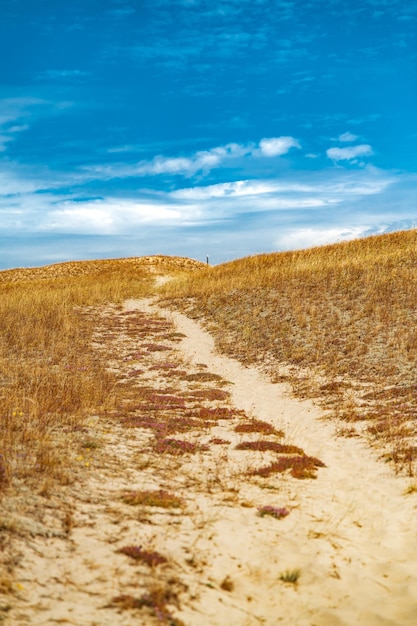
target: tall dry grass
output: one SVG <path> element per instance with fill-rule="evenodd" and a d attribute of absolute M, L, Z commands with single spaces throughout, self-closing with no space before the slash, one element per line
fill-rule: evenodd
<path fill-rule="evenodd" d="M 131 270 L 114 266 L 101 272 L 73 277 L 0 283 L 0 484 L 4 486 L 11 483 L 14 479 L 45 476 L 52 477 L 65 481 L 70 480 L 74 439 L 82 429 L 84 420 L 90 415 L 106 409 L 112 401 L 114 380 L 94 351 L 91 340 L 95 324 L 94 308 L 108 302 L 119 302 L 128 297 L 138 297 L 148 294 L 153 281 L 147 267 Z"/>
<path fill-rule="evenodd" d="M 172 281 L 161 289 L 165 301 L 188 311 L 192 316 L 203 318 L 216 336 L 219 348 L 247 363 L 269 363 L 269 371 L 279 379 L 283 370 L 282 365 L 293 367 L 292 380 L 299 391 L 313 395 L 336 393 L 340 417 L 357 421 L 369 413 L 384 435 L 398 431 L 396 421 L 404 431 L 404 417 L 410 432 L 410 419 L 414 419 L 417 405 L 416 373 L 417 369 L 417 231 L 413 230 L 299 251 L 259 255 L 238 260 L 192 274 L 184 279 Z M 351 393 L 356 382 L 362 390 L 359 396 Z M 308 372 L 308 378 L 300 376 L 302 372 Z"/>

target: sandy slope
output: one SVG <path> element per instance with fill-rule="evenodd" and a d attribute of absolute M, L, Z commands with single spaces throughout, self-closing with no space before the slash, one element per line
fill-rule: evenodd
<path fill-rule="evenodd" d="M 110 601 L 121 594 L 137 597 L 145 590 L 159 585 L 172 590 L 172 597 L 166 594 L 170 614 L 188 626 L 243 626 L 262 625 L 333 626 L 414 626 L 417 622 L 417 551 L 416 530 L 417 494 L 403 495 L 407 480 L 396 477 L 357 439 L 336 438 L 333 425 L 323 418 L 323 413 L 311 403 L 292 399 L 287 386 L 269 383 L 256 369 L 242 367 L 237 361 L 215 354 L 212 338 L 195 322 L 179 314 L 165 313 L 184 336 L 170 354 L 189 372 L 210 371 L 229 380 L 232 403 L 250 416 L 264 420 L 285 431 L 285 442 L 295 444 L 327 465 L 318 471 L 316 480 L 298 480 L 280 473 L 264 479 L 246 476 L 246 471 L 272 461 L 270 453 L 235 451 L 235 444 L 258 436 L 243 436 L 233 430 L 239 419 L 220 422 L 208 430 L 187 433 L 188 440 L 209 445 L 208 451 L 180 458 L 150 453 L 151 433 L 140 428 L 127 430 L 120 425 L 95 423 L 91 428 L 104 444 L 96 454 L 80 488 L 50 499 L 50 506 L 71 511 L 71 522 L 66 532 L 51 532 L 52 522 L 45 521 L 45 531 L 34 529 L 29 544 L 22 534 L 21 543 L 22 556 L 17 571 L 21 590 L 6 622 L 13 626 L 67 624 L 82 626 L 124 626 L 181 623 L 159 620 L 147 609 L 124 610 Z M 186 505 L 182 510 L 139 510 L 120 502 L 120 494 L 129 489 L 168 489 L 184 498 Z M 135 543 L 167 555 L 169 563 L 152 568 L 131 561 L 116 549 Z M 266 505 L 285 507 L 291 512 L 284 520 L 257 516 L 257 507 Z M 140 310 L 153 317 L 158 310 L 147 301 L 128 301 L 125 312 Z M 147 383 L 152 379 L 156 389 L 163 384 L 149 362 L 143 363 Z M 131 340 L 113 359 L 130 366 L 124 354 L 141 346 Z M 301 572 L 297 584 L 285 583 L 280 576 L 289 569 Z M 230 443 L 210 446 L 213 437 Z M 162 363 L 163 356 L 155 353 L 153 363 Z"/>
<path fill-rule="evenodd" d="M 232 359 L 215 354 L 213 339 L 195 322 L 175 313 L 174 320 L 180 330 L 187 334 L 181 346 L 193 361 L 203 360 L 211 369 L 233 382 L 232 397 L 236 405 L 282 428 L 295 443 L 326 463 L 328 469 L 320 471 L 317 480 L 288 485 L 290 500 L 299 504 L 276 547 L 281 567 L 300 567 L 302 574 L 297 590 L 293 595 L 285 593 L 278 584 L 269 592 L 280 595 L 283 603 L 275 612 L 275 622 L 317 625 L 360 624 L 368 626 L 387 624 L 404 625 L 417 623 L 417 553 L 416 498 L 403 496 L 404 483 L 392 475 L 390 468 L 375 459 L 369 449 L 356 439 L 335 438 L 333 425 L 323 419 L 323 413 L 309 401 L 304 402 L 291 398 L 285 385 L 268 383 L 256 369 L 244 367 Z M 265 593 L 270 582 L 266 580 Z M 232 536 L 239 533 L 232 529 Z"/>

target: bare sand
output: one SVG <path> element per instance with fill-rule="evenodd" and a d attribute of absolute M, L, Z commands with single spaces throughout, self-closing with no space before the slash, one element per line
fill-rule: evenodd
<path fill-rule="evenodd" d="M 110 601 L 121 594 L 136 597 L 145 586 L 163 584 L 173 589 L 172 600 L 167 602 L 173 617 L 187 626 L 278 626 L 415 626 L 417 622 L 417 493 L 404 494 L 410 481 L 393 473 L 362 440 L 336 437 L 335 426 L 313 402 L 294 399 L 285 384 L 272 384 L 258 370 L 216 353 L 212 337 L 195 321 L 180 314 L 162 311 L 148 301 L 127 301 L 124 310 L 166 316 L 184 336 L 175 346 L 176 357 L 188 371 L 210 371 L 228 380 L 232 406 L 244 410 L 249 417 L 266 421 L 285 433 L 285 442 L 302 447 L 306 454 L 319 458 L 326 466 L 318 470 L 316 479 L 298 480 L 287 474 L 275 474 L 267 478 L 247 477 L 247 471 L 272 459 L 270 453 L 236 451 L 235 444 L 258 436 L 235 433 L 236 422 L 225 421 L 202 433 L 189 434 L 190 439 L 208 444 L 215 438 L 230 443 L 210 446 L 209 451 L 181 460 L 165 456 L 155 459 L 149 451 L 149 434 L 140 429 L 127 430 L 116 424 L 109 427 L 92 418 L 90 428 L 104 444 L 91 461 L 80 489 L 50 498 L 49 521 L 20 537 L 22 557 L 17 567 L 18 596 L 5 622 L 14 626 L 68 624 L 83 626 L 125 626 L 181 623 L 159 619 L 143 609 L 124 610 Z M 119 495 L 127 490 L 153 488 L 174 491 L 187 501 L 184 509 L 151 512 L 121 504 Z M 131 562 L 116 550 L 128 543 L 152 548 L 168 557 L 168 564 L 151 568 Z M 65 507 L 72 513 L 68 534 L 53 533 L 54 505 L 61 513 Z M 260 506 L 284 507 L 290 512 L 283 520 L 256 514 Z M 289 573 L 297 572 L 297 582 L 286 582 Z M 15 526 L 30 524 L 15 517 Z"/>

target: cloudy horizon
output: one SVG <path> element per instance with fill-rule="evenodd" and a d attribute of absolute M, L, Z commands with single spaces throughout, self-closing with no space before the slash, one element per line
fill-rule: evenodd
<path fill-rule="evenodd" d="M 72 260 L 165 254 L 187 256 L 215 264 L 252 254 L 302 248 L 417 227 L 417 28 L 417 6 L 409 0 L 305 0 L 211 0 L 77 0 L 59 5 L 51 0 L 14 0 L 0 7 L 2 57 L 9 59 L 0 72 L 0 269 L 48 264 Z"/>

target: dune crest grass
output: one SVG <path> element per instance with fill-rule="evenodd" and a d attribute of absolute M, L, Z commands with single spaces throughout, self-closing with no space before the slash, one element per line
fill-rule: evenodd
<path fill-rule="evenodd" d="M 417 312 L 416 297 L 417 275 L 417 229 L 293 252 L 262 254 L 237 260 L 172 281 L 161 288 L 161 300 L 169 306 L 174 306 L 203 321 L 215 336 L 220 349 L 244 362 L 261 364 L 277 382 L 290 380 L 299 396 L 322 397 L 328 405 L 338 410 L 338 416 L 349 421 L 372 420 L 371 435 L 388 440 L 399 463 L 407 463 L 413 454 L 404 442 L 404 433 L 413 434 L 417 404 Z"/>

